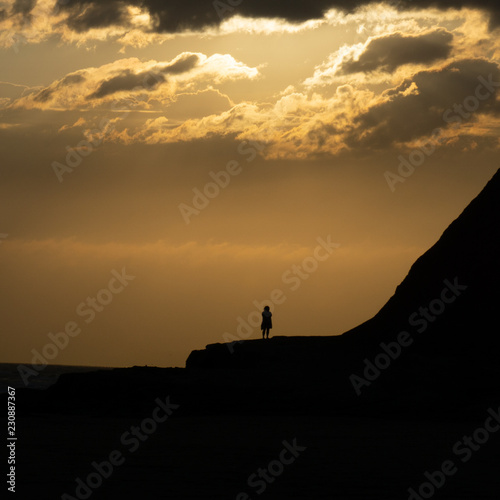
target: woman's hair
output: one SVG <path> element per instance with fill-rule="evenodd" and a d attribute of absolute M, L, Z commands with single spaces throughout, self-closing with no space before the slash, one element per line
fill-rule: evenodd
<path fill-rule="evenodd" d="M 271 308 L 269 306 L 265 306 L 264 309 L 264 310 L 268 310 Z"/>

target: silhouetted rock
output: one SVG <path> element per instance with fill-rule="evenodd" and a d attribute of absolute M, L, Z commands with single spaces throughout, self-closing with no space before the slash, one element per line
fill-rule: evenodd
<path fill-rule="evenodd" d="M 226 344 L 212 344 L 202 351 L 193 351 L 187 361 L 187 368 L 192 370 L 249 369 L 287 372 L 292 380 L 298 372 L 315 396 L 321 380 L 323 393 L 333 389 L 350 401 L 348 391 L 354 389 L 350 375 L 363 376 L 367 360 L 373 363 L 378 355 L 386 353 L 380 344 L 393 345 L 403 331 L 409 345 L 400 348 L 400 354 L 389 360 L 389 367 L 377 371 L 381 374 L 361 388 L 361 399 L 375 405 L 383 401 L 387 407 L 430 408 L 445 407 L 450 409 L 467 404 L 472 405 L 494 396 L 500 377 L 498 358 L 500 343 L 498 317 L 500 265 L 498 257 L 500 253 L 500 169 L 483 190 L 445 231 L 439 241 L 415 262 L 407 276 L 383 308 L 370 320 L 338 337 L 275 337 L 269 341 L 255 340 L 232 344 L 232 353 Z"/>
<path fill-rule="evenodd" d="M 498 307 L 500 295 L 498 284 L 500 273 L 499 257 L 500 253 L 500 169 L 483 190 L 445 231 L 437 243 L 414 263 L 405 279 L 397 288 L 395 293 L 374 318 L 345 334 L 359 336 L 371 341 L 389 339 L 400 329 L 424 330 L 423 322 L 417 327 L 410 324 L 409 317 L 423 307 L 428 307 L 431 302 L 440 299 L 446 281 L 466 287 L 452 304 L 445 304 L 441 314 L 433 315 L 437 319 L 426 322 L 425 337 L 432 338 L 433 348 L 427 350 L 427 354 L 446 355 L 450 353 L 470 353 L 470 349 L 481 349 L 484 354 L 489 352 L 496 357 L 497 353 L 489 349 L 500 345 L 498 331 Z M 438 311 L 440 306 L 437 302 L 433 307 Z M 447 296 L 451 296 L 453 292 L 447 292 Z"/>

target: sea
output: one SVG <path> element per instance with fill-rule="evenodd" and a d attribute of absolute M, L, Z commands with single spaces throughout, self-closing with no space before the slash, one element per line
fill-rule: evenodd
<path fill-rule="evenodd" d="M 59 365 L 48 365 L 43 369 L 39 371 L 29 364 L 25 365 L 17 363 L 0 363 L 0 394 L 6 393 L 9 387 L 18 388 L 45 389 L 56 383 L 60 375 L 64 373 L 87 372 L 99 370 L 110 370 L 114 367 L 81 366 Z M 20 374 L 24 372 L 20 367 L 24 367 L 29 370 L 28 375 L 25 375 L 27 385 Z M 37 373 L 37 375 L 32 374 L 31 370 Z"/>

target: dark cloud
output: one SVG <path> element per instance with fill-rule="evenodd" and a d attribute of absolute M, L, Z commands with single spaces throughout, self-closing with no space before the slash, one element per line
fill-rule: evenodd
<path fill-rule="evenodd" d="M 33 99 L 38 102 L 47 102 L 55 92 L 55 87 L 47 87 L 36 94 Z"/>
<path fill-rule="evenodd" d="M 199 62 L 199 55 L 186 53 L 181 55 L 173 61 L 168 64 L 160 65 L 147 71 L 136 73 L 129 69 L 125 69 L 121 71 L 113 76 L 101 81 L 96 90 L 87 96 L 87 99 L 99 99 L 116 93 L 122 91 L 130 91 L 134 89 L 151 90 L 166 82 L 167 80 L 165 75 L 175 75 L 187 72 L 194 68 Z M 37 102 L 47 102 L 59 88 L 82 83 L 86 80 L 85 71 L 80 71 L 66 75 L 63 79 L 39 91 L 33 98 Z"/>
<path fill-rule="evenodd" d="M 12 6 L 11 10 L 9 14 L 4 10 L 2 15 L 0 15 L 0 20 L 9 16 L 15 17 L 16 23 L 20 26 L 30 23 L 32 18 L 31 12 L 35 6 L 38 0 L 15 0 Z"/>
<path fill-rule="evenodd" d="M 399 87 L 385 92 L 385 100 L 354 119 L 355 129 L 347 135 L 346 142 L 351 147 L 360 147 L 383 148 L 399 142 L 405 142 L 428 136 L 437 128 L 445 128 L 456 122 L 465 122 L 473 120 L 480 113 L 500 115 L 500 104 L 496 97 L 500 90 L 500 68 L 497 64 L 481 59 L 468 59 L 451 63 L 438 70 L 421 71 L 402 83 Z M 481 95 L 490 94 L 484 99 L 478 100 L 476 92 L 481 82 L 480 78 L 498 83 L 490 85 L 490 89 L 482 90 Z M 471 111 L 476 105 L 476 109 Z"/>
<path fill-rule="evenodd" d="M 104 81 L 99 85 L 98 89 L 87 97 L 87 99 L 101 98 L 122 91 L 128 91 L 139 87 L 146 90 L 154 89 L 160 84 L 166 81 L 165 77 L 160 73 L 151 71 L 138 73 L 134 73 L 130 70 L 124 70 L 121 74 Z"/>
<path fill-rule="evenodd" d="M 301 22 L 312 19 L 320 19 L 329 8 L 337 8 L 345 12 L 352 12 L 361 6 L 380 2 L 376 0 L 312 0 L 300 2 L 285 2 L 281 0 L 241 0 L 238 6 L 236 0 L 220 0 L 213 2 L 209 0 L 125 0 L 60 0 L 56 8 L 69 12 L 69 26 L 76 31 L 85 31 L 92 28 L 108 26 L 119 24 L 124 25 L 129 24 L 125 8 L 127 4 L 147 9 L 154 20 L 156 31 L 173 33 L 189 30 L 200 30 L 207 27 L 219 25 L 224 19 L 237 14 L 249 17 L 281 18 L 291 22 Z M 392 0 L 388 3 L 402 10 L 435 7 L 443 9 L 468 7 L 484 9 L 490 13 L 492 29 L 500 26 L 500 4 L 497 0 Z"/>
<path fill-rule="evenodd" d="M 12 13 L 15 14 L 21 14 L 25 16 L 26 16 L 32 11 L 36 4 L 37 0 L 16 0 L 13 5 L 12 9 Z"/>
<path fill-rule="evenodd" d="M 195 29 L 201 29 L 210 25 L 214 26 L 219 24 L 221 20 L 211 2 L 204 0 L 192 0 L 188 2 L 176 0 L 166 1 L 153 0 L 60 0 L 55 9 L 69 12 L 68 26 L 78 32 L 83 32 L 93 28 L 116 25 L 128 25 L 129 19 L 125 6 L 130 5 L 147 9 L 154 21 L 155 31 L 172 33 Z"/>
<path fill-rule="evenodd" d="M 69 74 L 62 79 L 58 84 L 57 87 L 59 88 L 61 87 L 84 82 L 86 79 L 82 72 L 76 72 L 78 73 L 73 73 Z"/>
<path fill-rule="evenodd" d="M 127 91 L 139 88 L 146 90 L 150 90 L 167 81 L 164 74 L 180 74 L 188 71 L 195 67 L 199 61 L 199 56 L 195 54 L 185 54 L 170 64 L 147 71 L 138 73 L 134 73 L 130 70 L 125 70 L 118 75 L 104 81 L 99 85 L 98 89 L 88 96 L 87 99 L 100 98 L 122 91 Z"/>
<path fill-rule="evenodd" d="M 199 56 L 195 54 L 187 54 L 182 56 L 174 62 L 162 68 L 160 72 L 167 74 L 180 74 L 188 71 L 194 68 L 198 64 L 199 60 Z"/>
<path fill-rule="evenodd" d="M 71 6 L 71 1 L 66 3 L 69 9 L 70 14 L 67 21 L 68 27 L 77 32 L 84 32 L 90 29 L 99 28 L 103 28 L 115 25 L 127 25 L 129 21 L 129 16 L 126 10 L 127 3 L 124 1 L 111 0 L 106 2 L 84 2 Z"/>
<path fill-rule="evenodd" d="M 445 30 L 441 29 L 421 35 L 405 35 L 398 33 L 372 39 L 368 44 L 358 60 L 349 59 L 343 62 L 340 69 L 341 74 L 348 74 L 360 72 L 371 72 L 377 70 L 392 72 L 400 66 L 411 63 L 429 63 L 446 58 L 450 55 L 452 48 L 453 35 Z"/>
<path fill-rule="evenodd" d="M 490 16 L 490 28 L 493 29 L 500 27 L 500 3 L 496 0 L 420 0 L 416 1 L 410 0 L 402 0 L 397 3 L 403 8 L 416 9 L 420 8 L 435 7 L 443 10 L 450 9 L 457 9 L 464 8 L 481 9 L 487 11 Z"/>

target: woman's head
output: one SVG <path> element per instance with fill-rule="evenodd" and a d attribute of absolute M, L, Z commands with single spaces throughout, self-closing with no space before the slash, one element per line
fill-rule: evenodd
<path fill-rule="evenodd" d="M 264 309 L 265 311 L 269 311 L 270 309 L 270 307 L 269 306 L 265 306 Z"/>

